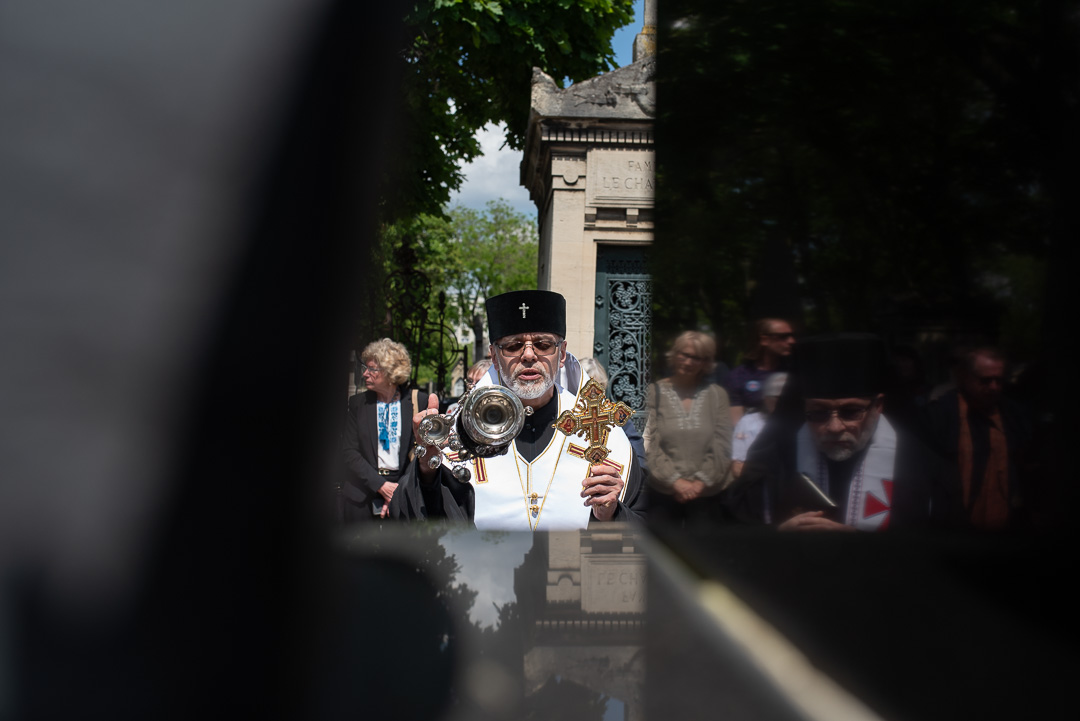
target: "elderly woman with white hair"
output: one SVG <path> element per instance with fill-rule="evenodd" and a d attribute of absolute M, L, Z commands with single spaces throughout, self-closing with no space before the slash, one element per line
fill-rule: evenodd
<path fill-rule="evenodd" d="M 667 355 L 671 375 L 649 386 L 647 398 L 649 418 L 645 436 L 650 475 L 650 518 L 680 523 L 695 519 L 717 520 L 723 516 L 723 509 L 716 497 L 730 481 L 732 425 L 728 395 L 724 389 L 708 381 L 708 374 L 714 368 L 716 345 L 711 335 L 697 331 L 685 331 L 677 337 Z"/>
<path fill-rule="evenodd" d="M 362 374 L 366 389 L 349 400 L 343 437 L 344 459 L 348 474 L 341 488 L 340 519 L 346 523 L 369 521 L 387 516 L 389 504 L 398 486 L 398 480 L 407 466 L 413 441 L 411 419 L 416 411 L 427 407 L 429 393 L 407 388 L 412 366 L 408 352 L 402 344 L 383 338 L 367 345 L 361 354 Z"/>

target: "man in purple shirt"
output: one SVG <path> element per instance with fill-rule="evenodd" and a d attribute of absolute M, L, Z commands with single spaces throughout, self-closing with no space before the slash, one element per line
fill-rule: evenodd
<path fill-rule="evenodd" d="M 737 367 L 728 375 L 726 387 L 730 400 L 733 423 L 737 423 L 746 412 L 760 408 L 763 401 L 763 390 L 766 379 L 775 372 L 785 369 L 787 360 L 795 343 L 795 337 L 791 326 L 785 319 L 765 318 L 754 322 L 752 337 L 743 363 Z"/>

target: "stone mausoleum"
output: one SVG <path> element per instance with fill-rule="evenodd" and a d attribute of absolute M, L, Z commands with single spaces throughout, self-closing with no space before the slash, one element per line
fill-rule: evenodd
<path fill-rule="evenodd" d="M 557 291 L 567 298 L 567 338 L 570 351 L 579 357 L 592 356 L 609 371 L 608 394 L 636 409 L 644 409 L 645 388 L 649 380 L 651 286 L 646 269 L 646 254 L 653 241 L 653 213 L 656 182 L 653 130 L 655 110 L 655 5 L 646 1 L 644 28 L 635 41 L 633 64 L 560 90 L 552 78 L 534 68 L 530 118 L 520 176 L 539 212 L 539 288 Z M 642 427 L 644 413 L 633 418 Z"/>

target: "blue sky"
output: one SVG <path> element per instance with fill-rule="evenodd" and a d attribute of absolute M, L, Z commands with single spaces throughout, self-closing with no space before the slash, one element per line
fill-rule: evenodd
<path fill-rule="evenodd" d="M 521 156 L 519 152 L 500 148 L 503 142 L 502 130 L 494 126 L 489 126 L 477 133 L 484 155 L 464 168 L 466 179 L 460 191 L 452 196 L 451 202 L 482 210 L 489 200 L 504 198 L 518 211 L 535 218 L 536 210 L 525 189 L 519 185 L 519 167 Z M 634 16 L 629 25 L 615 32 L 612 44 L 619 67 L 632 63 L 633 40 L 641 28 L 644 0 L 634 0 Z"/>

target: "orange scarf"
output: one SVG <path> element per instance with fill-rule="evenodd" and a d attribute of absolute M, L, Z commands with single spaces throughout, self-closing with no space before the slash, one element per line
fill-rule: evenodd
<path fill-rule="evenodd" d="M 996 409 L 990 416 L 989 443 L 990 450 L 980 491 L 973 500 L 972 496 L 973 449 L 968 419 L 968 405 L 962 395 L 958 395 L 960 420 L 958 458 L 965 507 L 968 511 L 970 520 L 973 526 L 984 529 L 1001 529 L 1008 524 L 1010 506 L 1008 496 L 1008 451 L 1000 411 Z"/>

